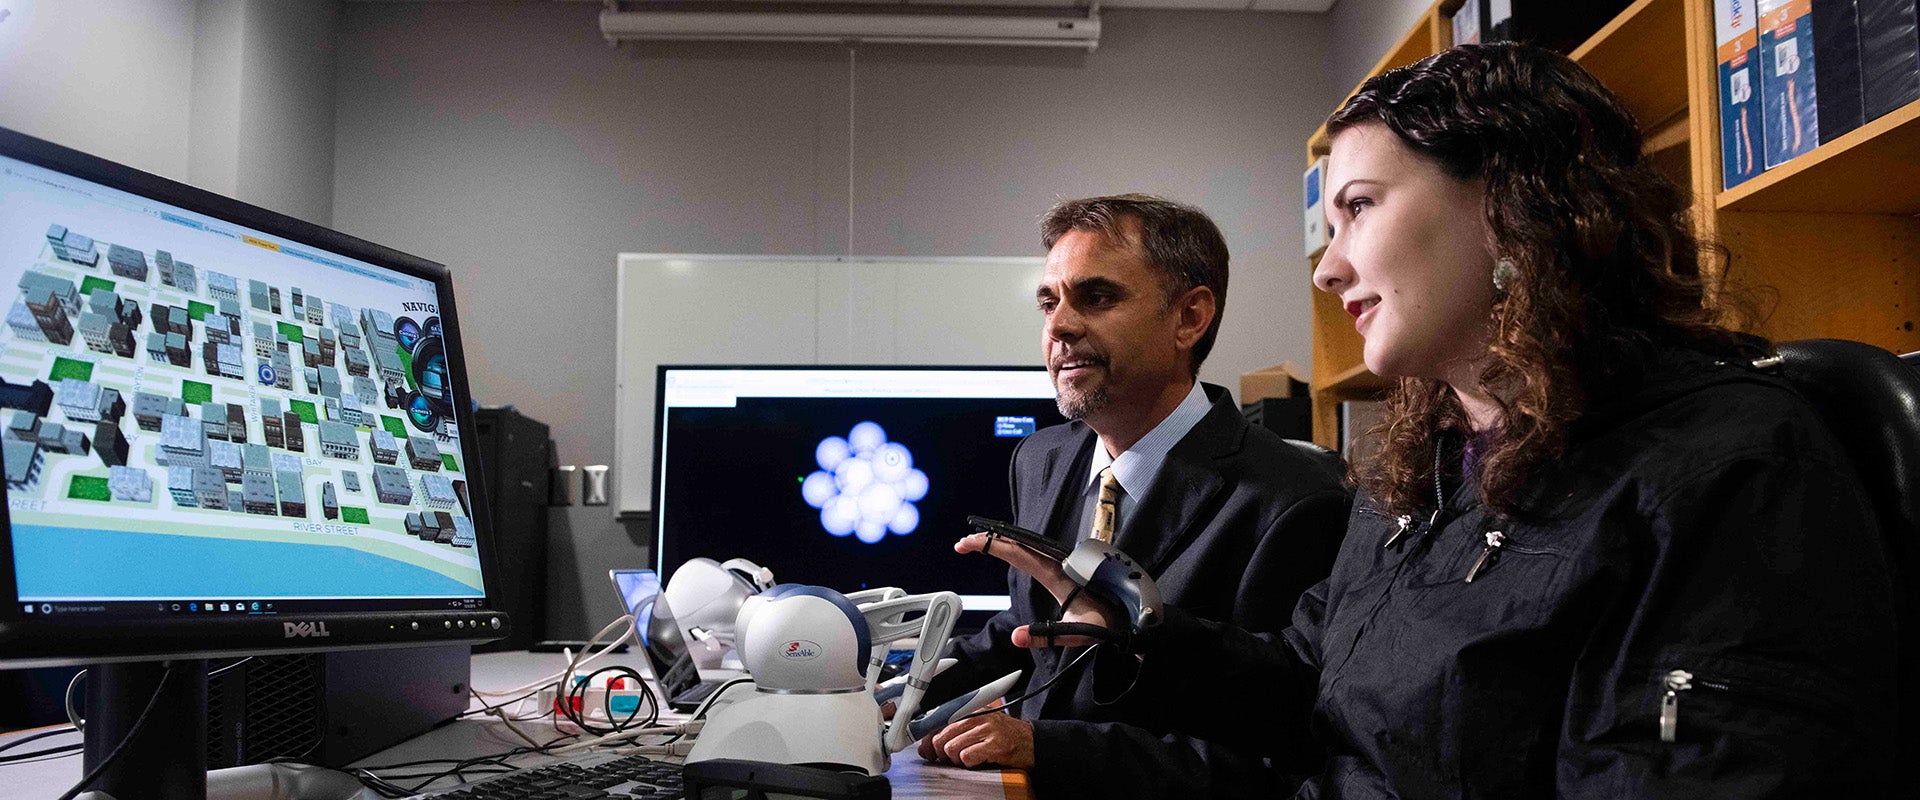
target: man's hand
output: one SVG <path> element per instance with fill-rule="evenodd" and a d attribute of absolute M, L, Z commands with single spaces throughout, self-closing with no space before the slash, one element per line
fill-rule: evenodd
<path fill-rule="evenodd" d="M 990 764 L 1008 768 L 1031 769 L 1034 763 L 1033 724 L 1002 713 L 993 713 L 964 719 L 922 739 L 919 744 L 919 754 L 923 759 L 973 768 Z"/>
<path fill-rule="evenodd" d="M 1008 542 L 995 542 L 988 533 L 977 533 L 960 539 L 955 546 L 956 552 L 963 554 L 983 552 L 998 558 L 1030 576 L 1053 595 L 1056 603 L 1064 602 L 1077 586 L 1063 571 L 1059 563 L 1039 556 L 1021 546 Z M 1111 628 L 1113 617 L 1086 593 L 1082 592 L 1074 596 L 1072 604 L 1066 608 L 1061 621 L 1084 623 Z M 1069 647 L 1095 644 L 1096 640 L 1084 636 L 1034 637 L 1024 624 L 1012 631 L 1011 640 L 1015 646 L 1034 649 L 1044 649 L 1055 646 Z"/>

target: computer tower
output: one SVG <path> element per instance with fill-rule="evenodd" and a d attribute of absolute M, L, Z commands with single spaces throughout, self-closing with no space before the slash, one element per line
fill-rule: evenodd
<path fill-rule="evenodd" d="M 513 633 L 508 637 L 473 648 L 478 652 L 525 650 L 531 644 L 545 639 L 549 471 L 552 455 L 549 427 L 508 407 L 488 407 L 475 412 L 482 476 L 492 522 L 493 586 L 488 587 L 497 609 L 506 613 L 513 622 Z"/>
<path fill-rule="evenodd" d="M 1306 441 L 1312 441 L 1311 398 L 1303 393 L 1294 397 L 1278 398 L 1266 398 L 1242 405 L 1243 416 L 1252 425 L 1265 428 L 1284 438 Z"/>
<path fill-rule="evenodd" d="M 252 657 L 227 665 L 211 661 L 207 689 L 207 767 L 220 768 L 260 763 L 277 757 L 338 768 L 412 737 L 458 715 L 469 706 L 470 650 L 464 643 L 416 648 Z"/>

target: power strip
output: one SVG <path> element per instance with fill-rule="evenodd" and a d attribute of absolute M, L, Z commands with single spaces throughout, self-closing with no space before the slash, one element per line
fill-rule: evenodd
<path fill-rule="evenodd" d="M 591 721 L 621 723 L 638 719 L 645 714 L 645 693 L 639 688 L 622 688 L 609 691 L 603 686 L 593 686 L 568 693 L 568 699 L 573 705 L 573 711 L 584 719 Z M 554 688 L 550 686 L 541 689 L 538 699 L 541 708 L 560 712 Z"/>

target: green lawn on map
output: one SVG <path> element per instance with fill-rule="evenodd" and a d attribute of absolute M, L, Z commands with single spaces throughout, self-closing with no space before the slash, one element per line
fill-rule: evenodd
<path fill-rule="evenodd" d="M 111 494 L 108 479 L 93 476 L 73 475 L 68 492 L 68 499 L 107 501 L 111 500 Z"/>
<path fill-rule="evenodd" d="M 356 524 L 369 524 L 369 518 L 367 510 L 363 508 L 342 506 L 340 509 L 341 517 L 344 522 Z"/>
<path fill-rule="evenodd" d="M 82 281 L 80 290 L 82 294 L 91 294 L 97 290 L 114 291 L 116 286 L 115 282 L 94 276 L 85 276 Z"/>
<path fill-rule="evenodd" d="M 195 406 L 212 401 L 212 385 L 205 383 L 182 380 L 182 401 L 190 406 Z"/>
<path fill-rule="evenodd" d="M 57 382 L 70 378 L 83 381 L 89 381 L 95 365 L 91 362 L 57 356 L 50 371 L 50 382 Z"/>
<path fill-rule="evenodd" d="M 215 307 L 209 304 L 195 301 L 188 301 L 188 314 L 191 319 L 195 321 L 204 321 L 207 316 L 215 312 Z"/>
<path fill-rule="evenodd" d="M 316 424 L 319 420 L 317 412 L 313 403 L 301 400 L 289 400 L 289 408 L 302 420 L 308 424 Z"/>

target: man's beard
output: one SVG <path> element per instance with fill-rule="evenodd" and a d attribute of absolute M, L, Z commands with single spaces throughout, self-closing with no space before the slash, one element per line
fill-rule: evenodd
<path fill-rule="evenodd" d="M 1080 420 L 1090 414 L 1096 413 L 1106 408 L 1112 402 L 1104 381 L 1088 390 L 1083 391 L 1061 387 L 1056 382 L 1057 396 L 1056 402 L 1059 412 L 1069 420 Z"/>

